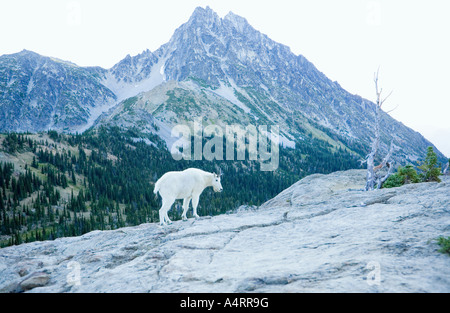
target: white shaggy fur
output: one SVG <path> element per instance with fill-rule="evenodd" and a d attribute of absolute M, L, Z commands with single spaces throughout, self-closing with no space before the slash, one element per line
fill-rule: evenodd
<path fill-rule="evenodd" d="M 154 191 L 155 194 L 159 193 L 162 198 L 162 206 L 159 212 L 160 224 L 172 223 L 167 214 L 176 199 L 184 199 L 183 204 L 183 212 L 182 216 L 183 220 L 187 220 L 186 214 L 191 200 L 192 200 L 193 212 L 194 217 L 198 219 L 197 208 L 200 195 L 204 189 L 211 186 L 215 192 L 221 192 L 223 189 L 220 180 L 220 175 L 203 171 L 195 168 L 190 168 L 183 171 L 174 171 L 165 173 L 155 184 Z"/>

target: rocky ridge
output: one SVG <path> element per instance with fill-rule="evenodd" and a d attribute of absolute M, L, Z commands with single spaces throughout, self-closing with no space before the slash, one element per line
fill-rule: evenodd
<path fill-rule="evenodd" d="M 442 183 L 425 183 L 408 185 L 398 188 L 363 192 L 365 170 L 351 170 L 327 175 L 311 175 L 301 180 L 260 207 L 243 207 L 229 214 L 175 222 L 164 228 L 156 224 L 148 224 L 109 231 L 94 231 L 79 237 L 62 238 L 51 241 L 29 243 L 0 249 L 0 291 L 5 292 L 288 292 L 450 292 L 449 256 L 438 252 L 437 237 L 450 235 L 450 178 L 445 176 Z"/>

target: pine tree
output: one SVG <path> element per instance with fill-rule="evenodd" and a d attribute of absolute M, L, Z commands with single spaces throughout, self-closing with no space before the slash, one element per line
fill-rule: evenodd
<path fill-rule="evenodd" d="M 75 173 L 72 167 L 71 174 L 71 178 L 73 182 L 73 184 L 77 185 L 76 184 L 76 178 Z"/>
<path fill-rule="evenodd" d="M 38 168 L 38 164 L 36 160 L 36 158 L 34 155 L 33 158 L 31 166 L 35 168 Z"/>
<path fill-rule="evenodd" d="M 434 148 L 430 146 L 427 150 L 427 155 L 424 162 L 419 168 L 423 171 L 422 176 L 422 181 L 427 182 L 441 182 L 439 175 L 441 175 L 439 166 L 437 165 L 438 161 L 437 156 L 433 149 Z"/>

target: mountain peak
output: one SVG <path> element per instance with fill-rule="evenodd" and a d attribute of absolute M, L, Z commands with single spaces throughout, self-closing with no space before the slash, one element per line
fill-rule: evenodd
<path fill-rule="evenodd" d="M 11 56 L 18 57 L 29 60 L 33 60 L 37 61 L 38 60 L 42 60 L 46 61 L 50 60 L 59 64 L 63 64 L 71 66 L 79 66 L 74 63 L 70 61 L 64 60 L 56 57 L 46 56 L 40 54 L 30 50 L 24 49 L 22 51 L 9 55 Z"/>
<path fill-rule="evenodd" d="M 189 22 L 196 20 L 201 20 L 202 22 L 210 20 L 218 20 L 220 19 L 217 13 L 214 11 L 208 6 L 205 8 L 198 6 L 194 11 L 190 18 Z"/>
<path fill-rule="evenodd" d="M 27 50 L 28 49 L 24 49 L 21 51 L 13 54 L 11 55 L 16 55 L 22 57 L 42 57 L 41 55 L 33 51 Z"/>
<path fill-rule="evenodd" d="M 215 14 L 217 13 L 213 10 L 208 6 L 207 6 L 204 8 L 200 6 L 196 7 L 193 13 L 193 15 L 200 14 Z"/>
<path fill-rule="evenodd" d="M 235 14 L 231 11 L 224 17 L 224 20 L 226 20 L 232 23 L 237 29 L 241 31 L 243 30 L 245 26 L 249 25 L 246 19 L 240 16 Z"/>

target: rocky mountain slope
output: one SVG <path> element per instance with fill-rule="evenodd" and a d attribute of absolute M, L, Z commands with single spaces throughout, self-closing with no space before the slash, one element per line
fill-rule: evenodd
<path fill-rule="evenodd" d="M 275 292 L 450 292 L 449 256 L 438 252 L 437 237 L 450 235 L 449 216 L 450 180 L 445 176 L 442 183 L 425 183 L 368 192 L 362 192 L 365 170 L 351 170 L 327 175 L 311 175 L 301 180 L 258 208 L 242 208 L 230 214 L 176 222 L 166 227 L 148 224 L 109 231 L 94 231 L 79 237 L 63 238 L 52 241 L 37 242 L 0 249 L 0 291 L 7 292 Z"/>
<path fill-rule="evenodd" d="M 100 114 L 115 104 L 117 97 L 112 91 L 101 83 L 95 73 L 86 68 L 80 67 L 72 63 L 49 57 L 45 57 L 30 51 L 25 50 L 15 54 L 0 56 L 0 131 L 26 131 L 35 132 L 50 129 L 55 129 L 63 131 L 74 131 L 84 129 L 85 125 L 92 124 Z"/>
<path fill-rule="evenodd" d="M 202 118 L 205 124 L 228 124 L 237 122 L 241 124 L 279 125 L 284 145 L 293 147 L 296 140 L 309 140 L 308 135 L 330 143 L 334 147 L 346 148 L 358 154 L 365 154 L 373 136 L 374 114 L 374 103 L 347 92 L 336 82 L 331 81 L 303 56 L 293 54 L 288 47 L 274 41 L 253 28 L 245 19 L 231 12 L 222 19 L 209 7 L 196 9 L 189 20 L 175 31 L 169 42 L 154 52 L 145 51 L 139 55 L 127 58 L 114 68 L 114 75 L 122 79 L 121 88 L 134 81 L 136 90 L 145 90 L 145 85 L 153 86 L 159 83 L 158 87 L 125 100 L 97 123 L 127 126 L 134 123 L 145 129 L 149 125 L 147 116 L 151 114 L 169 128 L 176 124 L 190 122 L 196 118 Z M 391 139 L 401 148 L 396 154 L 396 160 L 413 162 L 419 159 L 431 143 L 417 133 L 383 113 L 381 118 L 382 130 L 382 150 L 386 151 Z"/>
<path fill-rule="evenodd" d="M 0 56 L 0 131 L 35 131 L 53 129 L 72 132 L 85 130 L 93 125 L 115 125 L 125 127 L 134 126 L 145 131 L 157 133 L 170 144 L 170 140 L 155 129 L 155 124 L 166 133 L 175 124 L 202 118 L 204 123 L 227 124 L 238 122 L 244 126 L 250 123 L 264 125 L 279 125 L 284 146 L 294 147 L 297 140 L 309 141 L 311 137 L 329 143 L 334 149 L 343 148 L 359 156 L 365 156 L 373 136 L 374 106 L 372 102 L 347 92 L 336 82 L 331 81 L 303 56 L 293 54 L 288 47 L 272 40 L 252 27 L 245 19 L 232 13 L 220 18 L 212 9 L 199 7 L 193 13 L 189 20 L 175 31 L 170 41 L 153 52 L 147 50 L 135 56 L 128 56 L 109 69 L 94 67 L 86 68 L 52 58 L 44 57 L 28 51 Z M 414 162 L 422 157 L 431 143 L 417 133 L 383 113 L 381 121 L 382 127 L 382 150 L 386 151 L 392 139 L 400 149 L 395 156 L 401 162 Z M 444 161 L 444 156 L 438 152 L 440 158 Z"/>

